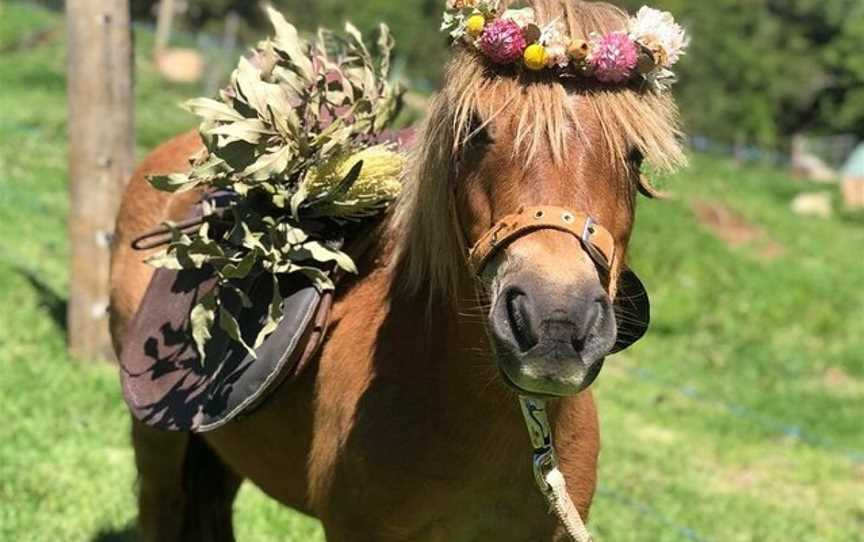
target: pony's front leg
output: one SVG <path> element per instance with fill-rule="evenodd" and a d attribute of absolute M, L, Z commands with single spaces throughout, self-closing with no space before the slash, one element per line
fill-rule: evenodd
<path fill-rule="evenodd" d="M 132 419 L 132 437 L 135 453 L 135 460 L 138 473 L 138 534 L 140 542 L 171 542 L 181 540 L 184 518 L 185 497 L 182 485 L 183 467 L 190 437 L 186 434 L 159 431 L 143 424 L 137 420 Z"/>
<path fill-rule="evenodd" d="M 200 438 L 187 433 L 175 433 L 156 430 L 133 419 L 132 434 L 139 480 L 138 497 L 139 513 L 138 524 L 140 542 L 234 542 L 232 515 L 232 506 L 242 479 L 227 468 Z"/>

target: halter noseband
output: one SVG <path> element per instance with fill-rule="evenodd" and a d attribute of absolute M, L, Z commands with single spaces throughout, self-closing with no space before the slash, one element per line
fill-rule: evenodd
<path fill-rule="evenodd" d="M 524 208 L 515 214 L 507 215 L 500 220 L 476 242 L 469 252 L 468 258 L 470 267 L 476 275 L 482 274 L 485 267 L 498 251 L 519 239 L 540 231 L 553 230 L 568 233 L 580 240 L 583 248 L 600 268 L 608 270 L 614 261 L 615 253 L 615 241 L 610 232 L 598 224 L 587 214 L 555 206 L 537 206 Z"/>

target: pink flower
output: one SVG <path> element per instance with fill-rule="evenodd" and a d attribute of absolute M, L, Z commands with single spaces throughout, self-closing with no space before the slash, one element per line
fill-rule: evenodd
<path fill-rule="evenodd" d="M 504 64 L 514 63 L 521 58 L 527 44 L 520 26 L 512 20 L 506 19 L 496 19 L 495 21 L 487 25 L 477 44 L 483 54 L 495 63 Z"/>
<path fill-rule="evenodd" d="M 593 48 L 589 61 L 594 68 L 597 80 L 606 83 L 621 83 L 629 79 L 638 62 L 638 50 L 636 45 L 625 32 L 614 32 L 601 36 L 593 36 Z"/>

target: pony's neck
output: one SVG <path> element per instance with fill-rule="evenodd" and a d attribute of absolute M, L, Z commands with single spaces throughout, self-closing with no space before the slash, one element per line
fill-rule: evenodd
<path fill-rule="evenodd" d="M 375 357 L 375 378 L 381 386 L 401 391 L 393 394 L 423 410 L 423 415 L 454 438 L 464 441 L 470 454 L 477 454 L 477 446 L 514 446 L 521 452 L 525 446 L 526 436 L 515 393 L 506 385 L 499 372 L 485 327 L 486 311 L 477 296 L 473 279 L 466 273 L 459 282 L 460 286 L 454 303 L 436 302 L 430 308 L 428 296 L 423 294 L 410 295 L 401 286 L 399 264 L 386 271 L 388 289 L 386 315 L 378 336 L 379 353 Z"/>

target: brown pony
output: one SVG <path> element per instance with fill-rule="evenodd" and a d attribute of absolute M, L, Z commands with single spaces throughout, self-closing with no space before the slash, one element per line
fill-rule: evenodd
<path fill-rule="evenodd" d="M 455 50 L 442 92 L 432 102 L 424 131 L 416 143 L 404 194 L 360 265 L 360 275 L 341 285 L 329 335 L 320 354 L 297 382 L 281 387 L 255 414 L 204 435 L 160 432 L 133 421 L 133 438 L 140 481 L 140 532 L 144 541 L 233 541 L 231 508 L 241 480 L 248 479 L 277 501 L 320 519 L 329 541 L 532 541 L 561 539 L 563 533 L 533 483 L 528 440 L 516 400 L 517 393 L 551 397 L 550 413 L 564 475 L 579 511 L 586 516 L 594 494 L 599 443 L 597 413 L 589 390 L 616 335 L 613 301 L 633 223 L 640 159 L 667 170 L 684 163 L 672 99 L 635 88 L 601 88 L 547 76 L 498 72 L 468 51 Z M 168 195 L 149 188 L 145 176 L 187 169 L 187 158 L 202 147 L 197 135 L 187 134 L 165 143 L 143 162 L 131 181 L 118 221 L 112 276 L 112 326 L 117 348 L 153 272 L 129 246 L 132 239 L 163 221 L 185 217 L 198 194 Z M 503 216 L 532 205 L 554 205 L 590 214 L 612 234 L 619 252 L 604 278 L 574 236 L 549 229 L 521 238 L 496 255 L 478 282 L 466 263 L 466 248 Z M 624 28 L 627 14 L 609 5 L 573 0 L 530 1 L 542 22 L 560 18 L 574 37 Z"/>

